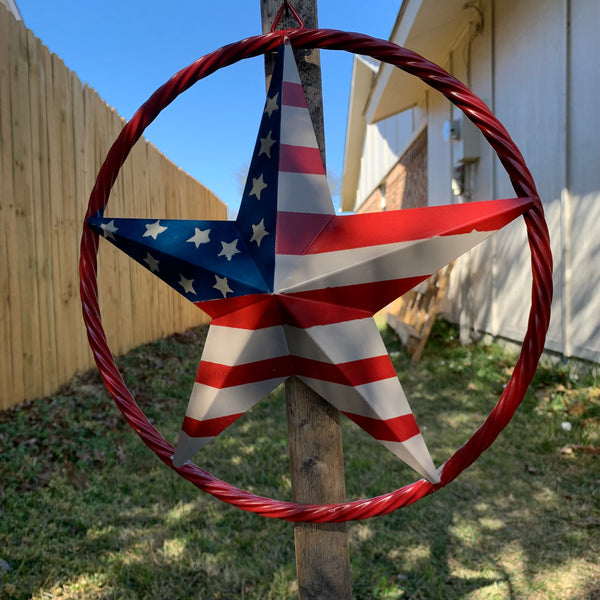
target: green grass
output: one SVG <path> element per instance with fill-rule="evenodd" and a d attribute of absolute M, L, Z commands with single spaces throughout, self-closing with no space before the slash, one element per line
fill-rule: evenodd
<path fill-rule="evenodd" d="M 52 397 L 39 400 L 0 414 L 0 599 L 284 599 L 296 597 L 293 525 L 252 515 L 226 505 L 201 492 L 166 468 L 141 442 L 118 413 L 95 371 L 79 376 Z M 548 365 L 540 369 L 530 391 L 511 423 L 492 447 L 451 485 L 414 505 L 387 516 L 349 524 L 354 599 L 600 599 L 600 487 L 600 384 L 597 370 Z M 515 359 L 496 345 L 459 346 L 454 328 L 439 320 L 420 363 L 414 368 L 390 330 L 382 332 L 435 461 L 439 465 L 462 444 L 489 413 L 508 379 Z M 281 499 L 290 499 L 285 411 L 282 390 L 275 391 L 196 457 L 200 465 L 227 481 L 257 493 Z M 141 347 L 119 360 L 120 369 L 143 409 L 170 441 L 175 440 L 198 362 L 205 332 L 201 328 Z M 412 472 L 345 418 L 343 424 L 348 498 L 362 498 L 389 491 L 416 479 Z"/>

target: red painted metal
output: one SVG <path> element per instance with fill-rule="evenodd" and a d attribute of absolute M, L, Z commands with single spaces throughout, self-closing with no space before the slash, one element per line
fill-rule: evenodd
<path fill-rule="evenodd" d="M 304 28 L 304 23 L 299 14 L 293 5 L 288 2 L 288 0 L 284 0 L 282 4 L 277 13 L 271 28 L 271 32 L 275 32 L 278 26 L 283 15 L 284 10 L 287 8 L 291 11 L 298 24 L 299 28 Z"/>
<path fill-rule="evenodd" d="M 84 222 L 79 271 L 83 314 L 92 351 L 107 388 L 130 425 L 163 462 L 202 490 L 242 509 L 269 517 L 293 521 L 318 522 L 338 522 L 362 519 L 389 513 L 436 491 L 453 480 L 488 448 L 508 423 L 522 400 L 535 372 L 542 351 L 549 323 L 552 294 L 552 260 L 548 231 L 536 186 L 521 154 L 505 129 L 481 100 L 460 82 L 439 67 L 413 52 L 387 41 L 360 34 L 333 30 L 300 28 L 267 33 L 225 46 L 199 59 L 175 75 L 154 93 L 125 126 L 109 151 L 91 193 L 86 218 L 104 209 L 120 168 L 143 131 L 169 103 L 199 80 L 228 65 L 276 49 L 286 38 L 295 48 L 317 48 L 362 54 L 395 66 L 419 78 L 448 98 L 478 127 L 496 152 L 510 178 L 517 196 L 533 198 L 533 207 L 524 214 L 528 235 L 533 280 L 528 325 L 520 354 L 511 377 L 497 403 L 481 427 L 443 465 L 440 484 L 420 480 L 387 494 L 364 500 L 328 505 L 304 505 L 261 497 L 239 489 L 219 479 L 190 462 L 175 470 L 170 460 L 174 449 L 148 420 L 125 385 L 112 357 L 101 322 L 96 274 L 98 238 Z"/>

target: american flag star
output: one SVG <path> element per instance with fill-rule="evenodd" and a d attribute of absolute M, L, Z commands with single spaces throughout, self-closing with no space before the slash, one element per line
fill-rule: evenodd
<path fill-rule="evenodd" d="M 210 315 L 211 323 L 173 459 L 174 466 L 180 466 L 291 375 L 296 376 L 429 481 L 439 483 L 439 476 L 374 321 L 373 314 L 530 208 L 531 199 L 521 198 L 365 214 L 336 216 L 291 46 L 284 44 L 279 50 L 237 219 L 233 221 L 191 221 L 105 218 L 101 213 L 89 220 L 89 226 L 102 235 L 110 222 L 111 235 L 105 237 Z"/>

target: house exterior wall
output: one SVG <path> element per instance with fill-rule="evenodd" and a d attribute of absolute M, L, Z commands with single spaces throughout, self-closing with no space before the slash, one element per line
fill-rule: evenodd
<path fill-rule="evenodd" d="M 448 53 L 446 68 L 464 82 L 491 107 L 520 149 L 535 179 L 543 204 L 550 232 L 553 257 L 554 300 L 546 347 L 561 354 L 600 361 L 600 300 L 597 271 L 600 254 L 600 170 L 594 166 L 600 164 L 600 107 L 595 100 L 600 92 L 600 45 L 597 34 L 600 29 L 600 5 L 594 0 L 547 0 L 541 5 L 533 0 L 483 1 L 484 29 L 477 37 L 463 36 Z M 452 319 L 466 327 L 520 341 L 526 331 L 529 305 L 523 298 L 531 287 L 530 257 L 524 224 L 519 220 L 461 259 L 454 271 L 445 308 Z M 443 99 L 429 97 L 428 126 L 429 204 L 438 204 L 447 189 L 448 174 L 453 164 L 453 145 L 442 140 L 440 125 L 449 116 L 456 117 L 456 109 Z M 483 142 L 479 162 L 470 167 L 471 194 L 453 201 L 481 200 L 514 196 L 514 191 L 504 170 L 488 144 Z"/>
<path fill-rule="evenodd" d="M 570 29 L 568 61 L 567 114 L 567 154 L 566 159 L 567 185 L 561 196 L 563 205 L 562 219 L 564 231 L 564 319 L 567 352 L 599 360 L 600 353 L 600 289 L 598 272 L 600 268 L 600 105 L 600 42 L 598 34 L 600 27 L 600 4 L 595 0 L 577 0 L 571 2 L 569 15 Z"/>
<path fill-rule="evenodd" d="M 564 242 L 561 224 L 564 207 L 562 193 L 566 186 L 566 89 L 568 76 L 566 67 L 568 22 L 566 0 L 547 0 L 540 11 L 540 5 L 530 0 L 523 2 L 512 0 L 508 2 L 495 2 L 493 8 L 494 61 L 490 64 L 494 75 L 494 111 L 510 133 L 523 154 L 536 182 L 549 226 L 554 265 L 553 277 L 555 290 L 550 327 L 547 336 L 546 346 L 551 350 L 566 353 L 566 341 L 563 336 L 561 303 L 565 301 L 563 280 L 564 268 L 562 249 Z M 528 306 L 522 299 L 522 292 L 515 291 L 530 288 L 529 258 L 524 227 L 514 226 L 497 237 L 497 276 L 494 288 L 494 301 L 498 304 L 496 329 L 500 334 L 512 339 L 520 339 L 520 333 L 526 330 Z M 500 198 L 515 194 L 507 176 L 496 160 L 494 196 Z M 505 281 L 514 283 L 506 286 Z"/>
<path fill-rule="evenodd" d="M 594 0 L 481 0 L 472 14 L 471 25 L 456 31 L 454 40 L 440 64 L 472 89 L 495 113 L 522 152 L 536 182 L 550 231 L 553 256 L 554 298 L 546 348 L 567 355 L 600 362 L 600 298 L 597 272 L 600 261 L 600 102 L 600 40 L 600 3 Z M 524 223 L 520 219 L 459 260 L 454 270 L 445 311 L 464 328 L 521 341 L 527 327 L 531 281 L 530 255 Z M 452 166 L 456 163 L 456 143 L 443 140 L 443 122 L 456 117 L 459 111 L 435 91 L 428 89 L 418 101 L 426 116 L 428 205 L 512 197 L 515 193 L 506 174 L 488 143 L 481 139 L 479 159 L 466 167 L 468 184 L 462 196 L 454 196 L 451 187 Z M 368 147 L 364 147 L 363 162 L 370 160 Z"/>
<path fill-rule="evenodd" d="M 358 213 L 371 212 L 377 212 L 383 209 L 388 210 L 397 210 L 403 208 L 412 208 L 427 205 L 427 133 L 424 129 L 416 137 L 409 147 L 387 174 L 382 178 L 379 186 L 372 192 L 364 203 L 359 208 Z"/>
<path fill-rule="evenodd" d="M 412 111 L 406 111 L 377 123 L 367 125 L 361 163 L 358 189 L 356 199 L 355 210 L 365 212 L 360 208 L 362 204 L 375 193 L 392 167 L 397 163 L 413 133 L 413 124 Z"/>

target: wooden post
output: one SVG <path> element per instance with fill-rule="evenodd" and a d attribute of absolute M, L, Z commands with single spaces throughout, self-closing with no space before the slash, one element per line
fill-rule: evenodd
<path fill-rule="evenodd" d="M 345 498 L 342 439 L 339 412 L 298 379 L 294 377 L 286 381 L 286 395 L 292 488 L 294 502 L 318 504 L 344 502 Z M 346 600 L 352 598 L 348 541 L 345 524 L 300 524 L 295 525 L 296 564 L 300 600 Z M 318 49 L 294 51 L 324 165 L 325 153 L 320 64 Z M 318 28 L 317 0 L 291 0 L 307 28 Z M 269 32 L 283 0 L 261 0 L 261 13 L 263 34 Z M 280 28 L 298 27 L 297 23 L 289 10 L 283 14 Z M 274 64 L 274 56 L 265 55 L 265 72 L 268 85 Z"/>

